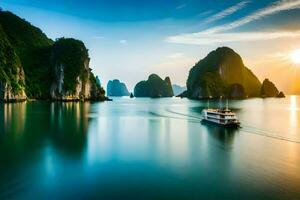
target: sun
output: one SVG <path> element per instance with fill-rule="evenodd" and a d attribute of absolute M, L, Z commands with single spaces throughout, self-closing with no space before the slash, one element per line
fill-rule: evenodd
<path fill-rule="evenodd" d="M 300 49 L 297 49 L 293 51 L 290 55 L 290 57 L 293 63 L 298 64 L 300 64 Z"/>

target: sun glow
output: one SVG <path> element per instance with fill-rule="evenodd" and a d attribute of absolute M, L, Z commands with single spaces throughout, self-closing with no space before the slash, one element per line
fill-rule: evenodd
<path fill-rule="evenodd" d="M 298 64 L 300 64 L 300 49 L 297 49 L 293 51 L 290 55 L 290 57 L 293 63 Z"/>

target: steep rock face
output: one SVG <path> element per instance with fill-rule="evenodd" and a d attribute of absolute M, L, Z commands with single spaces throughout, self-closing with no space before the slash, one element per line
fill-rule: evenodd
<path fill-rule="evenodd" d="M 169 77 L 166 77 L 164 81 L 166 85 L 165 88 L 166 86 L 165 91 L 165 96 L 170 97 L 174 96 L 174 93 L 172 87 L 171 81 Z"/>
<path fill-rule="evenodd" d="M 98 92 L 99 86 L 96 79 L 92 73 L 89 67 L 89 62 L 88 51 L 82 42 L 74 39 L 69 39 L 61 38 L 57 40 L 53 46 L 53 74 L 54 78 L 50 90 L 51 98 L 55 100 L 61 100 L 65 101 L 72 100 L 85 100 L 97 98 L 97 99 L 102 97 L 96 97 Z"/>
<path fill-rule="evenodd" d="M 101 82 L 99 77 L 97 76 L 94 78 L 96 79 L 96 83 L 100 86 L 101 86 Z"/>
<path fill-rule="evenodd" d="M 87 50 L 82 42 L 74 39 L 58 39 L 55 43 L 50 39 L 38 28 L 33 26 L 28 22 L 10 12 L 0 10 L 0 100 L 13 101 L 26 99 L 26 94 L 28 98 L 43 99 L 66 100 L 91 99 L 96 100 L 104 100 L 105 93 L 94 76 L 89 67 L 89 59 Z"/>
<path fill-rule="evenodd" d="M 90 72 L 90 78 L 89 76 L 90 86 L 90 100 L 97 101 L 101 101 L 108 100 L 107 96 L 106 98 L 105 95 L 105 90 L 101 87 L 99 79 L 98 80 L 96 75 L 96 78 L 92 72 Z"/>
<path fill-rule="evenodd" d="M 166 77 L 165 80 L 161 79 L 158 75 L 154 74 L 151 74 L 148 78 L 148 80 L 137 83 L 134 89 L 134 96 L 137 97 L 154 97 L 152 98 L 161 97 L 171 97 L 174 95 L 173 92 L 171 82 L 169 77 Z"/>
<path fill-rule="evenodd" d="M 25 87 L 24 88 L 25 82 L 25 77 L 23 69 L 20 62 L 19 58 L 8 40 L 0 24 L 0 101 L 21 101 L 26 100 Z"/>
<path fill-rule="evenodd" d="M 107 95 L 110 96 L 129 96 L 130 94 L 125 84 L 116 79 L 112 80 L 110 80 L 107 85 Z"/>
<path fill-rule="evenodd" d="M 16 90 L 12 87 L 10 82 L 8 81 L 1 81 L 0 79 L 0 101 L 9 102 L 25 101 L 27 98 L 25 92 L 25 90 L 23 89 Z M 18 79 L 23 79 L 23 76 L 25 76 L 21 74 L 17 76 L 20 78 Z"/>
<path fill-rule="evenodd" d="M 54 77 L 55 77 L 51 86 L 50 91 L 51 98 L 54 100 L 61 100 L 65 101 L 76 100 L 83 100 L 90 99 L 91 97 L 91 89 L 90 82 L 87 80 L 82 80 L 80 76 L 77 76 L 76 80 L 74 81 L 76 82 L 73 89 L 70 89 L 66 88 L 65 80 L 64 73 L 65 75 L 65 70 L 64 65 L 60 64 L 59 64 L 54 67 Z M 87 79 L 89 78 L 88 76 Z"/>
<path fill-rule="evenodd" d="M 190 71 L 189 76 L 187 82 L 187 93 L 188 97 L 196 99 L 206 98 L 210 97 L 231 96 L 232 89 L 239 89 L 239 92 L 244 91 L 247 97 L 252 97 L 260 95 L 260 90 L 261 84 L 258 79 L 249 69 L 244 66 L 242 59 L 238 54 L 231 49 L 227 47 L 222 47 L 211 52 L 203 59 L 198 62 Z M 233 95 L 234 96 L 238 94 L 235 91 Z"/>
<path fill-rule="evenodd" d="M 184 90 L 185 92 L 187 88 L 176 84 L 173 84 L 172 87 L 172 91 L 173 89 L 174 96 L 176 96 L 184 92 Z"/>
<path fill-rule="evenodd" d="M 265 79 L 263 82 L 261 89 L 261 96 L 264 97 L 277 97 L 279 94 L 279 92 L 274 83 L 269 80 L 270 79 Z"/>
<path fill-rule="evenodd" d="M 241 99 L 246 98 L 247 95 L 243 86 L 239 84 L 232 84 L 229 88 L 229 98 L 236 99 Z"/>
<path fill-rule="evenodd" d="M 51 81 L 50 71 L 50 67 L 49 56 L 51 46 L 53 41 L 46 36 L 40 29 L 31 25 L 30 23 L 8 11 L 0 11 L 0 23 L 9 41 L 15 52 L 18 56 L 26 77 L 25 86 L 26 93 L 29 98 L 49 98 L 49 89 Z"/>

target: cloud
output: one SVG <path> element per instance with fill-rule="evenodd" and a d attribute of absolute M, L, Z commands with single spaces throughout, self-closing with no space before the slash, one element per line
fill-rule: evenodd
<path fill-rule="evenodd" d="M 213 13 L 215 11 L 213 10 L 207 10 L 207 11 L 199 13 L 197 16 L 198 17 L 204 17 L 208 15 Z"/>
<path fill-rule="evenodd" d="M 180 4 L 182 5 L 178 5 L 176 8 L 176 10 L 179 10 L 186 7 L 188 5 L 184 4 Z"/>
<path fill-rule="evenodd" d="M 123 40 L 125 39 L 118 41 L 122 44 L 126 44 L 127 42 L 127 40 Z"/>
<path fill-rule="evenodd" d="M 172 59 L 180 58 L 184 56 L 183 53 L 178 53 L 180 52 L 172 54 L 171 54 L 166 57 Z"/>
<path fill-rule="evenodd" d="M 288 31 L 266 32 L 225 32 L 262 18 L 279 12 L 284 11 L 300 8 L 300 0 L 282 0 L 274 3 L 264 8 L 258 10 L 249 15 L 242 18 L 234 21 L 230 23 L 208 29 L 200 32 L 184 34 L 166 37 L 166 41 L 171 43 L 188 44 L 197 44 L 195 45 L 203 44 L 207 45 L 209 44 L 225 42 L 255 41 L 260 40 L 271 40 L 281 38 L 294 38 L 300 36 L 300 31 Z"/>
<path fill-rule="evenodd" d="M 175 52 L 173 53 L 165 56 L 157 63 L 153 65 L 149 66 L 147 73 L 154 73 L 158 74 L 162 77 L 170 76 L 171 80 L 172 83 L 176 83 L 181 85 L 185 85 L 186 79 L 187 76 L 191 66 L 192 66 L 196 63 L 197 59 L 197 58 L 190 57 L 180 52 Z"/>
<path fill-rule="evenodd" d="M 204 32 L 195 33 L 189 34 L 185 34 L 176 36 L 172 36 L 168 38 L 167 37 L 167 42 L 183 44 L 194 44 L 198 45 L 202 44 L 206 45 L 214 43 L 235 42 L 248 41 L 269 40 L 271 40 L 281 38 L 293 38 L 300 37 L 300 31 L 295 31 L 291 32 L 285 31 L 279 31 L 277 32 L 249 32 L 227 33 L 216 33 L 212 34 Z"/>
<path fill-rule="evenodd" d="M 104 37 L 102 36 L 94 36 L 91 38 L 96 39 L 104 39 Z"/>
<path fill-rule="evenodd" d="M 239 3 L 226 9 L 211 16 L 206 19 L 201 23 L 204 24 L 205 24 L 213 22 L 221 19 L 234 13 L 243 8 L 249 3 L 251 2 L 249 1 L 243 1 Z"/>
<path fill-rule="evenodd" d="M 207 30 L 207 32 L 212 33 L 224 31 L 227 31 L 241 26 L 256 20 L 258 20 L 266 16 L 274 14 L 283 11 L 289 10 L 296 9 L 300 8 L 300 0 L 282 0 L 275 3 L 274 3 L 270 6 L 260 9 L 257 11 L 245 17 L 227 24 L 223 25 Z"/>

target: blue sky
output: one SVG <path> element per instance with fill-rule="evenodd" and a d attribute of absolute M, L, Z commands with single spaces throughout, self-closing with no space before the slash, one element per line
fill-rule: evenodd
<path fill-rule="evenodd" d="M 163 77 L 169 75 L 174 83 L 184 85 L 190 68 L 208 53 L 219 46 L 227 46 L 231 47 L 241 54 L 246 65 L 256 73 L 261 80 L 267 76 L 276 83 L 284 90 L 291 90 L 288 83 L 282 79 L 280 71 L 286 68 L 290 70 L 294 69 L 293 63 L 287 61 L 288 53 L 300 47 L 300 23 L 300 0 L 245 0 L 241 1 L 233 0 L 154 0 L 150 1 L 136 0 L 100 0 L 96 1 L 62 0 L 43 1 L 37 0 L 1 0 L 0 7 L 11 11 L 42 29 L 52 39 L 60 37 L 73 37 L 84 41 L 89 51 L 91 59 L 90 66 L 99 77 L 106 87 L 107 80 L 117 78 L 126 83 L 131 91 L 137 82 L 147 78 L 150 73 L 156 73 Z"/>

